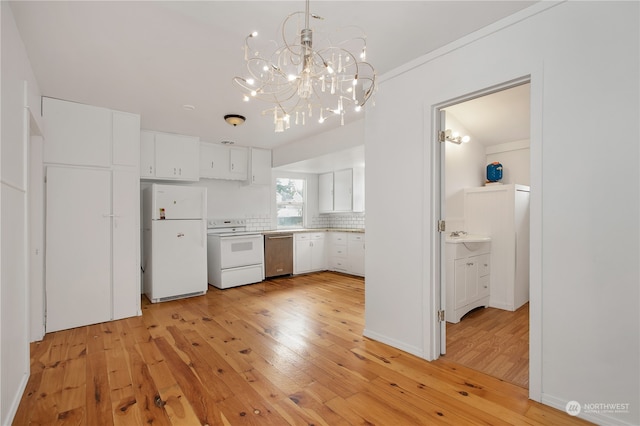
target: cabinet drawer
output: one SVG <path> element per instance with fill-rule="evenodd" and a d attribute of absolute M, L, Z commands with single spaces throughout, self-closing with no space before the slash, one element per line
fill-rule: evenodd
<path fill-rule="evenodd" d="M 298 241 L 302 242 L 303 241 L 309 241 L 310 239 L 310 234 L 306 233 L 297 233 L 299 234 L 295 234 L 295 240 Z"/>
<path fill-rule="evenodd" d="M 346 258 L 347 256 L 347 246 L 345 245 L 333 245 L 331 248 L 330 255 L 334 257 L 341 258 Z"/>
<path fill-rule="evenodd" d="M 348 240 L 350 243 L 353 242 L 364 242 L 365 240 L 365 235 L 362 233 L 353 233 L 348 235 Z"/>
<path fill-rule="evenodd" d="M 346 233 L 336 232 L 331 232 L 329 233 L 332 243 L 335 244 L 346 244 L 347 242 L 347 235 Z"/>
<path fill-rule="evenodd" d="M 348 271 L 347 259 L 343 258 L 332 257 L 330 263 L 330 267 L 332 270 L 344 272 Z"/>

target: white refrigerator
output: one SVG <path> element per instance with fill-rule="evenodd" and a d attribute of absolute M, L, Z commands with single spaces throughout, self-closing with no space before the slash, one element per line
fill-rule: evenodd
<path fill-rule="evenodd" d="M 153 184 L 143 190 L 143 260 L 142 264 L 144 292 L 149 300 L 154 303 L 205 294 L 208 288 L 207 277 L 207 214 L 206 210 L 207 202 L 206 187 Z"/>

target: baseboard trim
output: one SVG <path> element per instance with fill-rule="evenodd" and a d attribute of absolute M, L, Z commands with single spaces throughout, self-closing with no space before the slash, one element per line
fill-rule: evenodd
<path fill-rule="evenodd" d="M 426 359 L 423 352 L 422 348 L 417 347 L 410 345 L 405 344 L 405 343 L 381 334 L 365 329 L 362 334 L 366 337 L 393 347 L 409 353 L 418 357 Z"/>

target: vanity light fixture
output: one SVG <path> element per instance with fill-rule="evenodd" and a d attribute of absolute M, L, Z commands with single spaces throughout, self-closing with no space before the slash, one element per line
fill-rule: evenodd
<path fill-rule="evenodd" d="M 244 116 L 236 114 L 229 114 L 224 116 L 224 120 L 231 125 L 235 127 L 244 123 L 246 119 Z"/>
<path fill-rule="evenodd" d="M 470 137 L 467 135 L 461 136 L 458 132 L 454 132 L 450 129 L 448 129 L 443 132 L 440 132 L 440 141 L 443 142 L 448 141 L 457 144 L 466 143 L 470 141 Z"/>

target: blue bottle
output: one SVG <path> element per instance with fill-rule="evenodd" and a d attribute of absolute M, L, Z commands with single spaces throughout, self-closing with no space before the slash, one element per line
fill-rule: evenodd
<path fill-rule="evenodd" d="M 488 182 L 497 182 L 501 180 L 502 178 L 502 164 L 498 162 L 495 162 L 488 164 L 486 169 L 487 179 Z"/>

